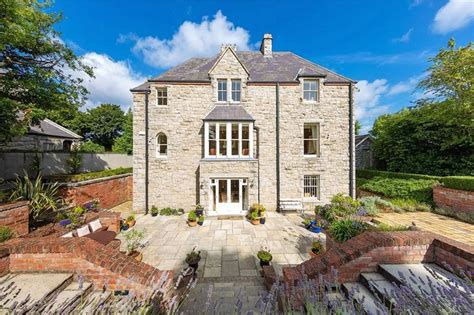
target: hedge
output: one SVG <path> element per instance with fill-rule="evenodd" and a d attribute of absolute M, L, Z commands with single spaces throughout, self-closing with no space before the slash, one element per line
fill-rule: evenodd
<path fill-rule="evenodd" d="M 52 176 L 47 178 L 48 181 L 67 182 L 77 182 L 100 178 L 112 176 L 126 174 L 133 172 L 133 168 L 124 168 L 120 167 L 120 168 L 104 170 L 102 171 L 83 173 L 78 174 L 62 175 L 58 175 Z"/>
<path fill-rule="evenodd" d="M 474 191 L 474 176 L 447 176 L 449 177 L 444 177 L 440 179 L 440 182 L 447 188 L 462 190 L 469 191 Z"/>
<path fill-rule="evenodd" d="M 419 174 L 403 173 L 383 171 L 364 169 L 357 169 L 356 172 L 356 176 L 359 178 L 371 179 L 375 177 L 390 178 L 410 179 L 433 180 L 439 180 L 443 177 L 427 175 Z"/>

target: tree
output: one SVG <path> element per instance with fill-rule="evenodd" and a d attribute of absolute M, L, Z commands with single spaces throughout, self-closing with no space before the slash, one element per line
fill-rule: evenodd
<path fill-rule="evenodd" d="M 103 153 L 105 152 L 105 148 L 102 146 L 91 141 L 92 140 L 88 140 L 84 142 L 79 146 L 79 150 L 80 152 L 89 153 Z"/>
<path fill-rule="evenodd" d="M 125 116 L 119 105 L 107 104 L 101 104 L 100 106 L 87 110 L 81 120 L 79 128 L 81 129 L 81 133 L 85 138 L 105 147 L 107 151 L 111 150 L 115 139 L 123 133 L 123 125 L 125 121 Z"/>
<path fill-rule="evenodd" d="M 131 110 L 129 110 L 126 115 L 123 130 L 123 134 L 115 140 L 112 150 L 115 152 L 121 153 L 132 154 L 133 152 L 133 116 Z"/>
<path fill-rule="evenodd" d="M 9 141 L 12 137 L 26 132 L 30 123 L 35 122 L 44 117 L 46 111 L 60 108 L 67 109 L 76 109 L 84 102 L 87 91 L 81 84 L 82 80 L 76 76 L 74 72 L 84 72 L 89 76 L 93 75 L 92 69 L 84 65 L 80 60 L 59 38 L 60 34 L 53 28 L 62 18 L 61 14 L 46 12 L 51 6 L 50 1 L 26 0 L 0 0 L 0 125 L 0 142 Z"/>
<path fill-rule="evenodd" d="M 360 133 L 360 129 L 361 131 L 362 126 L 359 120 L 356 120 L 355 125 L 355 135 L 359 135 Z"/>

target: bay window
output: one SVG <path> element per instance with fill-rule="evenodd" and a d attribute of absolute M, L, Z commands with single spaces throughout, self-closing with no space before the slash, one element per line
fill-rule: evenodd
<path fill-rule="evenodd" d="M 253 122 L 205 122 L 204 130 L 205 134 L 205 158 L 249 158 L 253 157 L 253 133 L 250 131 L 253 130 Z"/>

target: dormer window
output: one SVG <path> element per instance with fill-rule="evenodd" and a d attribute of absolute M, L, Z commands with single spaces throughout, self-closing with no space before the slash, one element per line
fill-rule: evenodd
<path fill-rule="evenodd" d="M 217 80 L 218 86 L 218 91 L 217 89 L 218 98 L 218 102 L 227 102 L 227 79 L 219 79 Z"/>
<path fill-rule="evenodd" d="M 303 82 L 303 101 L 308 102 L 317 102 L 319 99 L 319 80 L 315 79 L 304 79 Z"/>
<path fill-rule="evenodd" d="M 165 88 L 156 88 L 156 92 L 157 106 L 167 106 L 167 89 Z"/>
<path fill-rule="evenodd" d="M 240 102 L 241 98 L 241 80 L 239 79 L 233 79 L 231 80 L 232 94 L 232 102 Z"/>

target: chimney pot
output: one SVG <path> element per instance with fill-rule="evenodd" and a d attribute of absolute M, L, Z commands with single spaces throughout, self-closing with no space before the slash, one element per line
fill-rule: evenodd
<path fill-rule="evenodd" d="M 260 50 L 264 57 L 272 57 L 272 35 L 268 33 L 265 33 L 263 37 L 260 48 Z"/>

